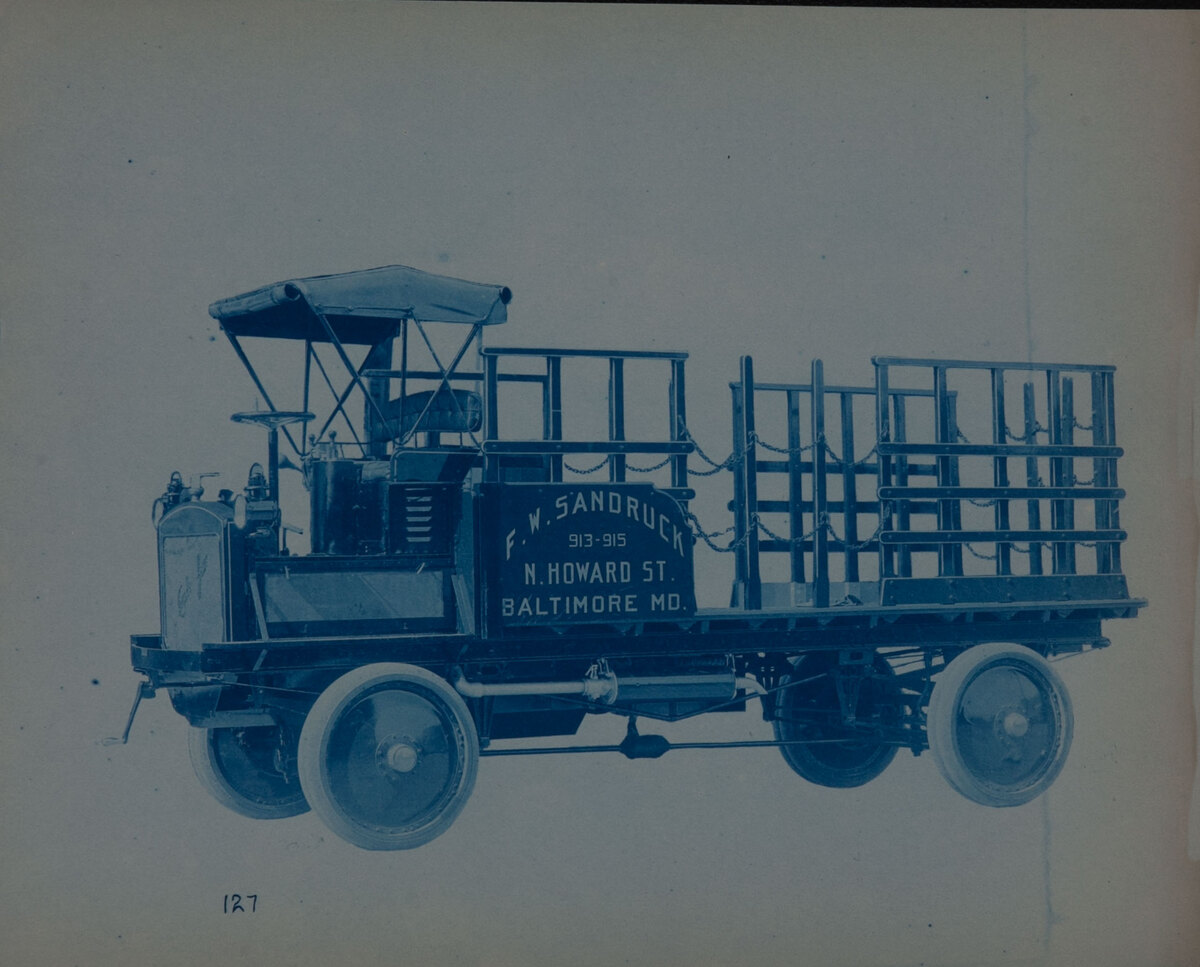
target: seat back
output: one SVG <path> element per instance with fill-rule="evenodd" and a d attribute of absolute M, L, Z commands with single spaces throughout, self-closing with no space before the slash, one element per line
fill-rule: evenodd
<path fill-rule="evenodd" d="M 478 432 L 482 426 L 482 401 L 480 395 L 474 391 L 444 387 L 434 390 L 417 392 L 389 401 L 383 409 L 388 420 L 387 433 L 389 437 L 404 437 L 415 431 L 431 433 L 448 432 L 461 433 Z"/>

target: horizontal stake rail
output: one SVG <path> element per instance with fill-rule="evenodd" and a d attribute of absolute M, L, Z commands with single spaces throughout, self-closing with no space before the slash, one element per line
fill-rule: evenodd
<path fill-rule="evenodd" d="M 1123 448 L 1116 446 L 1088 446 L 1065 444 L 1016 444 L 922 443 L 881 443 L 877 444 L 878 453 L 885 455 L 935 455 L 947 457 L 980 456 L 993 456 L 1019 458 L 1042 457 L 1106 458 L 1113 459 L 1123 456 Z"/>
<path fill-rule="evenodd" d="M 421 380 L 440 380 L 444 378 L 448 381 L 481 381 L 484 377 L 484 373 L 467 371 L 444 374 L 435 370 L 425 370 L 367 369 L 360 374 L 367 378 L 385 378 L 398 379 L 403 378 Z"/>
<path fill-rule="evenodd" d="M 609 358 L 632 359 L 685 360 L 689 357 L 686 352 L 672 351 L 605 350 L 593 349 L 572 349 L 509 347 L 485 347 L 479 351 L 485 357 L 502 357 L 575 358 Z"/>
<path fill-rule="evenodd" d="M 847 468 L 842 461 L 828 458 L 825 463 L 827 471 L 841 473 L 849 471 L 866 476 L 875 476 L 877 472 L 877 467 L 875 463 L 856 463 Z M 773 460 L 769 459 L 756 460 L 754 469 L 760 473 L 787 473 L 792 471 L 792 464 L 786 459 Z M 813 473 L 813 461 L 803 460 L 795 464 L 796 469 L 803 473 Z M 930 466 L 929 473 L 933 472 Z"/>
<path fill-rule="evenodd" d="M 757 460 L 754 469 L 760 473 L 789 473 L 790 465 L 788 460 Z M 936 476 L 937 470 L 934 464 L 919 464 L 913 463 L 907 465 L 907 476 Z M 866 463 L 854 463 L 852 468 L 854 473 L 870 477 L 876 476 L 878 472 L 878 464 L 873 461 Z M 845 472 L 844 462 L 830 459 L 826 464 L 827 469 L 840 473 Z M 796 465 L 804 473 L 811 473 L 813 468 L 812 461 L 801 461 Z"/>
<path fill-rule="evenodd" d="M 813 500 L 803 500 L 794 505 L 789 500 L 778 500 L 760 499 L 757 503 L 758 511 L 765 513 L 789 513 L 796 507 L 807 513 L 813 512 L 815 506 Z M 880 506 L 877 501 L 858 500 L 852 503 L 858 513 L 867 514 L 877 514 Z M 846 502 L 841 500 L 827 500 L 824 505 L 827 511 L 841 514 L 845 511 Z"/>
<path fill-rule="evenodd" d="M 378 378 L 420 380 L 442 380 L 443 374 L 433 370 L 406 370 L 370 369 L 363 371 L 362 376 L 369 378 Z M 545 383 L 547 378 L 545 374 L 529 373 L 499 373 L 496 378 L 501 382 Z M 456 372 L 444 375 L 447 381 L 479 382 L 485 379 L 486 374 L 479 372 Z"/>
<path fill-rule="evenodd" d="M 874 366 L 977 370 L 1016 371 L 1044 373 L 1049 372 L 1115 373 L 1116 367 L 1112 365 L 1031 362 L 1023 361 L 993 362 L 973 360 L 945 360 L 941 359 L 879 356 L 871 358 Z"/>
<path fill-rule="evenodd" d="M 1041 530 L 983 530 L 885 531 L 878 536 L 883 544 L 911 545 L 918 544 L 955 544 L 997 542 L 1009 543 L 1018 542 L 1066 542 L 1075 543 L 1122 542 L 1128 537 L 1124 530 L 1077 530 L 1045 529 Z"/>
<path fill-rule="evenodd" d="M 506 440 L 485 440 L 482 445 L 484 454 L 530 455 L 579 453 L 584 454 L 688 454 L 694 451 L 694 445 L 684 441 L 651 442 L 635 441 L 574 441 L 552 440 Z"/>
<path fill-rule="evenodd" d="M 1109 499 L 1123 499 L 1126 494 L 1122 488 L 1082 486 L 1070 487 L 883 487 L 878 489 L 880 500 L 911 499 L 1072 499 L 1086 500 Z"/>
<path fill-rule="evenodd" d="M 813 539 L 777 540 L 762 538 L 759 543 L 760 551 L 771 551 L 784 553 L 792 551 L 812 552 L 817 543 Z M 848 551 L 866 554 L 870 552 L 864 545 L 875 546 L 873 541 L 850 543 L 827 534 L 825 544 L 827 551 L 842 553 Z"/>
<path fill-rule="evenodd" d="M 812 383 L 757 383 L 753 385 L 756 391 L 795 392 L 812 394 Z M 877 391 L 871 386 L 851 386 L 826 384 L 823 391 L 828 395 L 844 395 L 874 397 Z M 889 390 L 890 396 L 919 397 L 930 398 L 934 396 L 933 390 L 916 388 L 896 388 Z M 729 383 L 731 388 L 741 384 Z"/>

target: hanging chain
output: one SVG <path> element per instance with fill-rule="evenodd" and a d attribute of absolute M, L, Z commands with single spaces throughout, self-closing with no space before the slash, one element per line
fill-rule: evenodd
<path fill-rule="evenodd" d="M 795 448 L 778 447 L 764 440 L 754 430 L 749 434 L 745 446 L 739 451 L 734 451 L 722 461 L 715 461 L 700 447 L 688 429 L 683 427 L 683 438 L 692 444 L 696 454 L 712 469 L 704 470 L 688 469 L 688 475 L 702 477 L 714 475 L 724 470 L 732 470 L 743 462 L 751 447 L 760 446 L 769 451 L 788 456 L 800 456 L 814 449 L 815 443 Z"/>
<path fill-rule="evenodd" d="M 853 544 L 847 544 L 836 532 L 826 518 L 826 526 L 828 533 L 847 551 L 860 551 L 872 544 L 877 543 L 880 535 L 884 529 L 884 523 L 892 513 L 890 505 L 886 501 L 881 509 L 880 518 L 875 530 L 868 538 Z"/>
<path fill-rule="evenodd" d="M 974 557 L 981 560 L 994 561 L 998 558 L 998 552 L 993 554 L 988 554 L 977 550 L 969 543 L 961 545 Z"/>
<path fill-rule="evenodd" d="M 799 456 L 814 449 L 816 445 L 816 443 L 806 445 L 795 448 L 780 447 L 771 444 L 760 438 L 756 432 L 751 434 L 751 440 L 756 444 L 761 446 L 765 449 L 778 454 L 790 456 Z"/>
<path fill-rule="evenodd" d="M 1039 422 L 1035 421 L 1034 426 L 1024 434 L 1019 435 L 1012 432 L 1010 428 L 1006 425 L 1004 429 L 1005 436 L 1009 440 L 1016 441 L 1028 444 L 1032 444 L 1039 434 L 1048 434 L 1048 428 L 1042 426 Z"/>
<path fill-rule="evenodd" d="M 586 475 L 594 473 L 608 464 L 611 456 L 605 456 L 600 462 L 593 466 L 588 468 L 577 468 L 571 465 L 564 460 L 563 463 L 564 468 L 573 473 L 580 475 Z"/>
<path fill-rule="evenodd" d="M 842 457 L 837 453 L 833 449 L 822 434 L 820 441 L 827 455 L 837 464 L 841 467 L 843 471 L 860 467 L 865 465 L 870 461 L 872 457 L 877 455 L 877 443 L 862 457 L 848 466 L 845 466 Z"/>
<path fill-rule="evenodd" d="M 721 462 L 715 461 L 705 453 L 686 426 L 682 426 L 682 433 L 683 439 L 691 443 L 700 459 L 714 469 L 710 471 L 693 471 L 689 469 L 689 473 L 695 475 L 710 475 L 725 469 L 729 469 L 736 463 L 734 453 Z"/>
<path fill-rule="evenodd" d="M 709 532 L 705 531 L 696 515 L 676 501 L 677 505 L 684 516 L 692 526 L 693 535 L 704 542 L 711 549 L 719 553 L 732 553 L 748 540 L 748 533 L 732 541 L 726 546 L 721 546 L 714 543 L 713 539 L 722 537 L 736 530 L 736 525 L 731 525 L 725 529 Z"/>
<path fill-rule="evenodd" d="M 853 544 L 848 544 L 836 532 L 827 513 L 821 513 L 814 529 L 796 538 L 788 538 L 776 533 L 766 526 L 757 515 L 753 515 L 753 524 L 770 539 L 795 546 L 811 541 L 819 532 L 824 531 L 846 551 L 859 551 L 877 542 L 884 528 L 884 522 L 891 509 L 885 504 L 883 515 L 874 532 L 868 538 Z"/>
<path fill-rule="evenodd" d="M 669 464 L 672 458 L 668 456 L 658 463 L 648 467 L 642 467 L 626 463 L 626 469 L 633 472 L 640 473 L 651 473 Z"/>
<path fill-rule="evenodd" d="M 689 467 L 687 472 L 689 476 L 704 477 L 708 477 L 716 475 L 726 468 L 722 466 L 717 466 L 712 469 L 706 470 L 696 470 Z"/>
<path fill-rule="evenodd" d="M 821 519 L 813 530 L 797 538 L 787 538 L 773 532 L 759 519 L 757 515 L 753 515 L 753 520 L 757 527 L 761 531 L 769 538 L 773 540 L 793 545 L 798 545 L 813 539 L 817 533 L 829 527 L 827 516 L 822 514 Z"/>
<path fill-rule="evenodd" d="M 764 440 L 754 430 L 748 435 L 746 446 L 739 451 L 734 451 L 722 461 L 713 460 L 695 440 L 686 426 L 682 430 L 683 440 L 692 444 L 695 453 L 711 469 L 703 470 L 688 468 L 688 475 L 701 477 L 712 476 L 725 470 L 731 470 L 741 464 L 751 447 L 759 446 L 771 452 L 787 456 L 801 456 L 812 451 L 820 444 L 836 462 L 841 463 L 840 457 L 835 453 L 822 435 L 816 442 L 794 448 L 776 446 Z M 564 461 L 564 469 L 579 475 L 587 475 L 597 472 L 610 462 L 612 455 L 608 455 L 592 467 L 576 467 Z M 668 465 L 673 457 L 668 456 L 658 463 L 645 467 L 626 463 L 626 470 L 638 473 L 652 473 Z M 874 445 L 867 454 L 851 466 L 856 467 L 866 464 L 877 452 Z"/>

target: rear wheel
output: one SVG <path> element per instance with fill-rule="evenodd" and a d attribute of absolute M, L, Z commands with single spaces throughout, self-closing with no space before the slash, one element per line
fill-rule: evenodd
<path fill-rule="evenodd" d="M 189 730 L 189 754 L 195 773 L 204 787 L 220 803 L 237 813 L 255 819 L 285 818 L 307 812 L 308 807 L 295 767 L 295 760 L 278 726 L 257 726 L 241 728 L 193 728 Z"/>
<path fill-rule="evenodd" d="M 1073 716 L 1069 697 L 1059 676 L 1039 654 L 1023 646 L 997 643 L 971 647 L 949 663 L 934 686 L 927 714 L 927 730 L 931 752 L 942 774 L 957 791 L 973 801 L 990 806 L 1016 806 L 1036 798 L 1054 782 L 1066 760 L 1072 738 Z"/>
<path fill-rule="evenodd" d="M 837 652 L 813 652 L 801 656 L 794 662 L 793 671 L 782 679 L 781 684 L 786 686 L 778 694 L 774 731 L 778 741 L 806 743 L 780 746 L 784 759 L 797 774 L 815 784 L 837 788 L 851 788 L 866 784 L 884 771 L 896 754 L 896 747 L 844 724 L 836 676 L 847 676 L 844 681 L 851 682 L 850 673 L 840 670 Z M 887 700 L 888 685 L 893 675 L 890 664 L 878 655 L 874 664 L 874 674 L 859 679 L 855 718 L 862 723 L 876 718 Z"/>
<path fill-rule="evenodd" d="M 329 685 L 310 711 L 301 734 L 298 758 L 301 783 L 315 812 L 336 835 L 361 848 L 382 850 L 405 849 L 422 845 L 444 832 L 458 815 L 474 787 L 480 748 L 475 725 L 463 700 L 446 681 L 424 669 L 407 664 L 370 664 L 348 673 Z"/>

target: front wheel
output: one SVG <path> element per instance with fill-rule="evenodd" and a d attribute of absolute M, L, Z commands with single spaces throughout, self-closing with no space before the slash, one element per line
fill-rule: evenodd
<path fill-rule="evenodd" d="M 189 733 L 189 756 L 198 779 L 218 802 L 237 813 L 254 819 L 274 819 L 291 817 L 309 810 L 295 767 L 295 763 L 285 740 L 286 734 L 277 726 L 242 727 L 190 728 Z"/>
<path fill-rule="evenodd" d="M 1049 789 L 1064 765 L 1072 738 L 1073 718 L 1070 700 L 1060 677 L 1042 657 L 1027 647 L 1002 642 L 971 647 L 949 663 L 934 686 L 927 713 L 927 730 L 930 749 L 942 775 L 961 794 L 978 803 L 997 807 L 1022 805 Z"/>
<path fill-rule="evenodd" d="M 473 789 L 480 755 L 476 728 L 464 701 L 445 680 L 422 668 L 406 664 L 382 663 L 360 667 L 333 682 L 312 706 L 301 732 L 298 756 L 301 784 L 314 811 L 335 834 L 357 846 L 378 851 L 418 847 L 444 832 L 460 812 Z"/>

